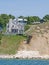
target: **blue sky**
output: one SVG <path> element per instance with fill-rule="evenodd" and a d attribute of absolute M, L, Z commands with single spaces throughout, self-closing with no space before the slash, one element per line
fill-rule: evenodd
<path fill-rule="evenodd" d="M 49 0 L 0 0 L 0 14 L 4 14 L 3 13 L 7 14 L 11 14 L 17 17 L 18 16 L 22 15 L 23 16 L 37 16 L 41 17 L 41 18 L 47 14 L 49 14 Z"/>

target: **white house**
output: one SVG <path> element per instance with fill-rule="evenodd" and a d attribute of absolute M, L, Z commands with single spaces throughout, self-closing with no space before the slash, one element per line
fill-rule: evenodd
<path fill-rule="evenodd" d="M 11 18 L 7 24 L 6 28 L 6 32 L 9 33 L 19 34 L 23 34 L 24 32 L 24 27 L 26 24 L 27 19 L 26 21 L 26 19 L 22 19 L 18 18 L 19 19 L 14 19 L 12 20 Z"/>

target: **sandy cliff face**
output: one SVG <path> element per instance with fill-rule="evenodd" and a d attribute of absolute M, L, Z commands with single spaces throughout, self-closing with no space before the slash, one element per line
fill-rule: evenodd
<path fill-rule="evenodd" d="M 34 30 L 37 31 L 33 33 L 32 36 L 32 37 L 29 44 L 23 43 L 25 42 L 21 43 L 19 50 L 26 50 L 31 51 L 29 50 L 36 51 L 40 51 L 38 52 L 42 55 L 49 55 L 49 29 L 47 30 L 48 27 L 47 27 L 43 29 L 44 28 L 40 29 L 38 26 L 39 29 Z"/>
<path fill-rule="evenodd" d="M 34 35 L 31 40 L 30 43 L 31 50 L 35 50 L 39 51 L 40 54 L 49 54 L 49 33 L 45 33 L 41 35 L 40 34 L 38 35 Z"/>

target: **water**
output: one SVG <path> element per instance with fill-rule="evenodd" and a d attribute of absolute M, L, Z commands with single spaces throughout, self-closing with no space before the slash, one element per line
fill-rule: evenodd
<path fill-rule="evenodd" d="M 49 65 L 49 60 L 22 60 L 10 59 L 0 59 L 0 65 Z"/>

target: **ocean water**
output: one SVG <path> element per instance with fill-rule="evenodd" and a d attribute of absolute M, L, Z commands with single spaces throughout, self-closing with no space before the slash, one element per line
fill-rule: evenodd
<path fill-rule="evenodd" d="M 0 65 L 49 65 L 49 60 L 23 60 L 11 59 L 0 59 Z"/>

